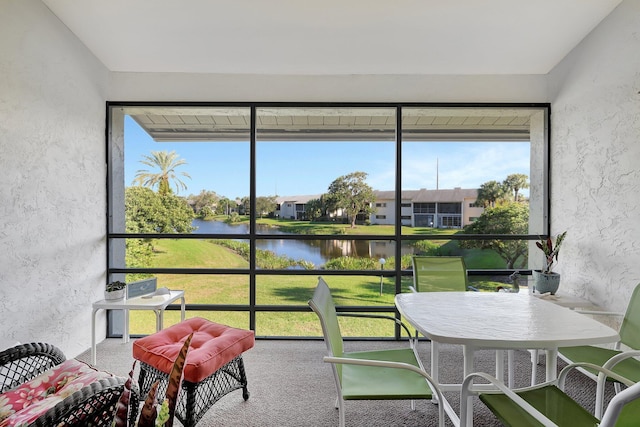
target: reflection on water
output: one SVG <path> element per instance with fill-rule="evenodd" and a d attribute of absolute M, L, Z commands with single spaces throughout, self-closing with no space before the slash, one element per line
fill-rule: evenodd
<path fill-rule="evenodd" d="M 280 255 L 296 260 L 304 260 L 312 263 L 317 267 L 325 264 L 328 260 L 342 256 L 348 256 L 378 259 L 393 257 L 395 253 L 395 243 L 386 241 L 344 240 L 298 240 L 256 239 L 256 245 L 258 249 L 268 250 Z M 229 224 L 219 221 L 206 221 L 195 219 L 192 224 L 198 228 L 193 233 L 228 234 L 238 234 L 240 239 L 249 233 L 249 225 L 245 223 L 241 224 Z M 281 234 L 287 234 L 275 228 L 257 224 L 256 233 Z M 413 246 L 403 245 L 402 254 L 413 254 Z"/>

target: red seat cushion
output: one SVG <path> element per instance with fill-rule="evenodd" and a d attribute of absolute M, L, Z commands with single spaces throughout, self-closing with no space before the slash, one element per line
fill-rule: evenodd
<path fill-rule="evenodd" d="M 254 332 L 219 324 L 201 318 L 195 317 L 181 322 L 168 328 L 143 338 L 136 340 L 133 344 L 133 357 L 165 373 L 169 374 L 173 366 L 174 361 L 189 334 L 194 333 L 187 356 L 183 372 L 184 380 L 194 383 L 197 383 L 206 378 L 237 356 L 254 346 Z"/>

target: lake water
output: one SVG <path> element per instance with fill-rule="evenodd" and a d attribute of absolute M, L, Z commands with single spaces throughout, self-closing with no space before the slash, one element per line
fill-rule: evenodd
<path fill-rule="evenodd" d="M 318 240 L 256 239 L 256 245 L 257 249 L 269 250 L 281 256 L 285 256 L 297 260 L 305 260 L 311 262 L 317 267 L 321 266 L 331 259 L 342 256 L 349 256 L 371 258 L 376 259 L 394 256 L 394 244 L 386 241 L 338 240 Z M 234 234 L 245 235 L 249 233 L 249 224 L 229 224 L 219 221 L 204 221 L 196 218 L 192 224 L 196 229 L 195 234 L 201 233 L 222 234 Z M 270 227 L 257 225 L 256 233 L 275 234 L 289 234 Z M 403 246 L 402 253 L 411 254 L 414 249 L 410 246 Z"/>

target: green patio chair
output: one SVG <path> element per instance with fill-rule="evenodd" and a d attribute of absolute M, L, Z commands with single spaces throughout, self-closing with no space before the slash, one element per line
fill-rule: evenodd
<path fill-rule="evenodd" d="M 411 400 L 413 409 L 413 400 L 434 398 L 441 402 L 443 398 L 439 390 L 429 375 L 425 372 L 412 344 L 411 335 L 398 319 L 388 316 L 348 314 L 353 317 L 382 318 L 390 319 L 403 326 L 410 338 L 410 345 L 405 348 L 351 352 L 344 352 L 343 343 L 336 310 L 329 287 L 320 276 L 313 297 L 309 302 L 309 306 L 319 317 L 328 353 L 324 360 L 331 364 L 337 391 L 337 407 L 339 411 L 339 427 L 345 427 L 344 400 Z M 444 427 L 444 405 L 438 405 L 439 427 Z"/>
<path fill-rule="evenodd" d="M 413 292 L 439 292 L 476 290 L 468 286 L 466 266 L 463 258 L 454 256 L 421 256 L 417 255 L 412 257 L 413 277 L 413 285 L 408 288 Z M 417 329 L 415 335 L 417 340 L 418 334 Z"/>
<path fill-rule="evenodd" d="M 604 367 L 634 382 L 640 382 L 640 360 L 635 359 L 640 355 L 640 283 L 633 292 L 619 329 L 620 341 L 615 344 L 613 349 L 594 346 L 581 346 L 558 348 L 558 355 L 568 363 L 576 363 L 585 362 Z M 623 316 L 619 313 L 592 311 L 579 311 L 584 314 L 594 315 L 609 315 Z M 588 369 L 580 369 L 590 378 L 596 380 L 598 373 Z M 596 416 L 600 416 L 603 406 L 603 401 L 596 401 Z M 615 386 L 616 392 L 620 391 L 620 385 L 616 382 Z M 612 377 L 607 377 L 608 381 L 615 381 Z M 600 387 L 604 387 L 604 383 L 600 383 Z"/>
<path fill-rule="evenodd" d="M 471 406 L 472 396 L 477 396 L 505 426 L 523 427 L 544 426 L 575 427 L 625 427 L 638 426 L 640 418 L 640 384 L 626 379 L 611 371 L 596 365 L 586 364 L 571 364 L 564 368 L 556 380 L 523 389 L 515 390 L 509 389 L 504 383 L 485 373 L 474 373 L 467 376 L 463 382 L 461 394 L 460 427 L 466 427 L 470 422 L 466 415 Z M 605 383 L 605 376 L 611 376 L 629 387 L 616 395 L 610 402 L 601 420 L 563 392 L 566 375 L 575 368 L 587 368 L 601 373 L 598 381 Z M 471 391 L 473 380 L 477 378 L 482 378 L 496 387 L 497 391 L 487 391 L 477 392 Z"/>
<path fill-rule="evenodd" d="M 470 290 L 468 285 L 466 267 L 463 257 L 443 256 L 412 256 L 413 274 L 413 285 L 410 289 L 416 292 L 457 291 L 465 291 Z"/>

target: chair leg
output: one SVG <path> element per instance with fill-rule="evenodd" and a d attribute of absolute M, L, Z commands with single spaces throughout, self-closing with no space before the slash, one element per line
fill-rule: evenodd
<path fill-rule="evenodd" d="M 338 408 L 339 414 L 339 427 L 345 427 L 344 400 L 340 399 L 340 397 L 338 397 L 336 403 L 336 407 Z"/>

